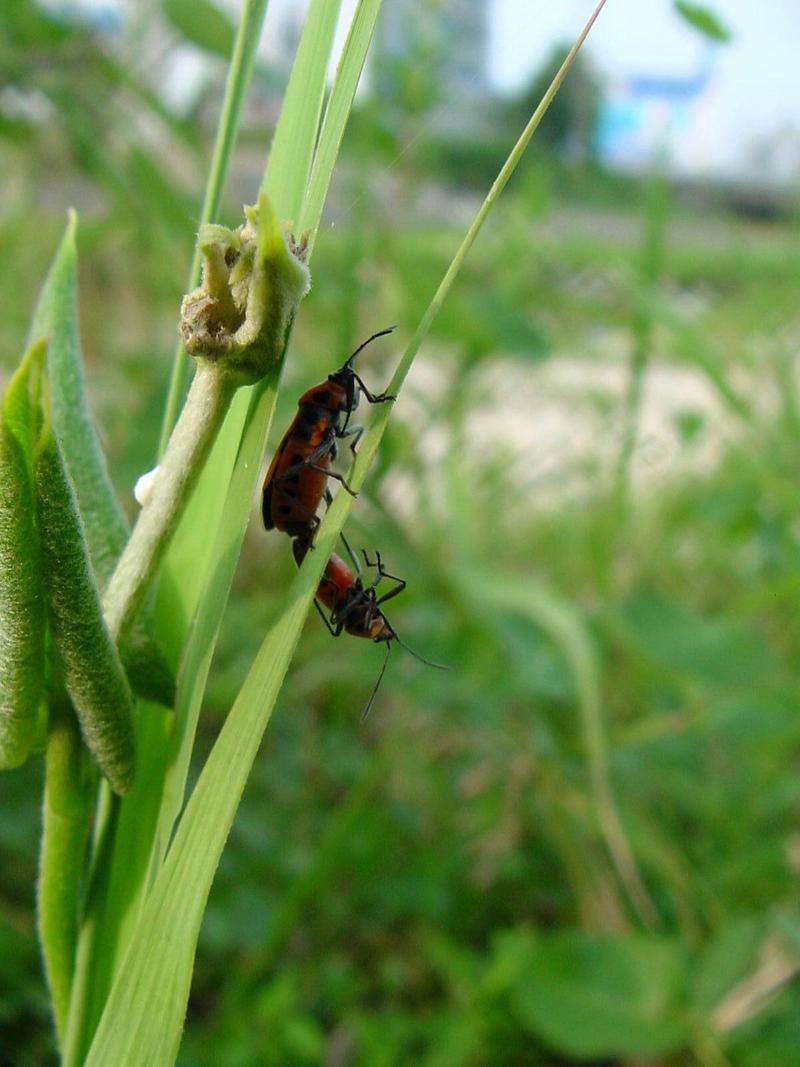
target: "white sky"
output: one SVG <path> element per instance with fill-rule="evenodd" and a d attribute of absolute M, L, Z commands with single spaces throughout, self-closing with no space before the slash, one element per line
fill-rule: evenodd
<path fill-rule="evenodd" d="M 800 50 L 800 3 L 796 0 L 702 0 L 717 12 L 734 35 L 731 43 L 714 48 L 714 88 L 717 99 L 716 113 L 720 124 L 719 139 L 733 151 L 733 143 L 770 133 L 788 122 L 800 131 L 800 72 L 797 61 Z M 634 74 L 689 75 L 696 70 L 707 47 L 705 40 L 674 13 L 672 0 L 608 0 L 584 47 L 597 66 L 612 77 Z M 490 77 L 497 86 L 509 90 L 518 87 L 540 63 L 554 40 L 573 38 L 594 4 L 588 0 L 492 0 L 490 55 Z"/>
<path fill-rule="evenodd" d="M 791 126 L 800 132 L 800 74 L 797 67 L 800 50 L 800 0 L 701 0 L 718 13 L 735 35 L 731 44 L 714 48 L 713 119 L 715 137 L 723 157 L 732 161 L 743 145 Z M 613 80 L 634 74 L 688 76 L 695 72 L 709 47 L 705 40 L 674 13 L 672 0 L 608 0 L 584 47 L 599 70 Z M 555 42 L 573 39 L 594 5 L 594 0 L 472 0 L 475 4 L 489 3 L 489 78 L 497 88 L 510 92 L 524 84 Z M 265 38 L 268 42 L 277 36 L 269 32 L 290 13 L 307 6 L 304 0 L 269 0 Z M 117 10 L 134 7 L 138 0 L 73 0 L 76 6 Z M 356 1 L 343 0 L 340 41 Z M 237 0 L 217 0 L 232 10 L 239 6 Z"/>

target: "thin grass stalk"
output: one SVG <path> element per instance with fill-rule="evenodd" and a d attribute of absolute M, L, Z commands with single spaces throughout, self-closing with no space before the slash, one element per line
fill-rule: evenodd
<path fill-rule="evenodd" d="M 268 0 L 244 0 L 234 45 L 199 222 L 198 230 L 217 216 L 226 174 L 237 135 L 244 97 L 252 77 L 256 52 L 259 43 Z M 188 370 L 188 362 L 183 344 L 180 340 L 176 345 L 170 382 L 163 418 L 158 455 L 164 454 L 168 439 L 178 415 Z M 201 260 L 200 245 L 196 242 L 185 292 L 193 290 L 200 282 Z"/>
<path fill-rule="evenodd" d="M 625 521 L 628 508 L 632 459 L 637 447 L 647 372 L 651 361 L 654 326 L 653 296 L 664 266 L 665 238 L 669 206 L 668 187 L 665 175 L 661 171 L 651 174 L 646 186 L 641 256 L 637 273 L 635 303 L 632 319 L 632 346 L 626 395 L 623 408 L 623 435 L 617 466 L 615 486 L 615 507 L 617 526 Z"/>

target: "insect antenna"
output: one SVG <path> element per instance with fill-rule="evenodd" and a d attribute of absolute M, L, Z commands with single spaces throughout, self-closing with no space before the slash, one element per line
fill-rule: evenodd
<path fill-rule="evenodd" d="M 441 670 L 451 670 L 450 666 L 434 662 L 427 659 L 415 651 L 402 641 L 396 633 L 394 633 L 394 640 L 410 654 L 420 662 L 430 667 Z"/>
<path fill-rule="evenodd" d="M 382 666 L 367 703 L 361 715 L 361 724 L 367 719 L 385 672 L 391 650 L 391 643 L 387 643 L 386 654 Z"/>
<path fill-rule="evenodd" d="M 374 340 L 391 333 L 397 328 L 393 325 L 374 334 L 365 341 L 353 352 L 344 365 L 344 367 L 349 367 L 357 355 Z"/>

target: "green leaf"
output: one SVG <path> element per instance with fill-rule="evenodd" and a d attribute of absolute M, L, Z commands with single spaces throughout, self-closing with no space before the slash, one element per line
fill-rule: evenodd
<path fill-rule="evenodd" d="M 778 669 L 773 653 L 761 635 L 743 624 L 723 618 L 708 619 L 678 603 L 667 600 L 655 592 L 643 590 L 630 599 L 624 610 L 624 621 L 628 639 L 642 656 L 672 673 L 694 679 L 707 685 L 752 686 L 767 677 L 774 676 Z"/>
<path fill-rule="evenodd" d="M 728 43 L 732 38 L 732 34 L 713 10 L 703 5 L 692 3 L 687 0 L 675 0 L 674 6 L 677 13 L 699 32 L 712 40 L 722 43 Z"/>
<path fill-rule="evenodd" d="M 104 623 L 98 591 L 95 584 L 78 508 L 50 425 L 46 422 L 35 458 L 34 477 L 38 508 L 44 580 L 49 602 L 52 632 L 61 662 L 65 684 L 79 719 L 85 742 L 115 792 L 123 794 L 131 787 L 134 771 L 133 700 L 117 650 Z"/>
<path fill-rule="evenodd" d="M 610 1057 L 659 1056 L 681 1049 L 689 1040 L 684 1014 L 682 961 L 677 947 L 669 941 L 638 935 L 597 938 L 578 932 L 566 932 L 540 939 L 532 950 L 528 966 L 515 982 L 511 1001 L 522 1024 L 555 1051 L 566 1056 L 590 1059 Z"/>
<path fill-rule="evenodd" d="M 34 741 L 39 705 L 43 694 L 45 621 L 38 533 L 34 521 L 35 510 L 32 479 L 32 445 L 38 417 L 38 384 L 45 353 L 43 343 L 29 349 L 8 387 L 0 416 L 0 768 L 17 766 L 25 760 Z"/>
<path fill-rule="evenodd" d="M 750 972 L 756 969 L 759 954 L 769 929 L 765 915 L 730 917 L 699 956 L 697 963 L 692 969 L 691 986 L 693 1001 L 703 1014 L 709 1015 L 722 999 Z"/>
<path fill-rule="evenodd" d="M 144 904 L 135 935 L 115 981 L 84 1067 L 99 1067 L 113 1062 L 118 1067 L 153 1064 L 172 1064 L 176 1055 L 188 997 L 197 937 L 211 883 L 247 779 L 295 647 L 319 577 L 305 564 L 290 587 L 288 608 L 267 635 L 190 798 L 165 861 Z M 319 572 L 323 567 L 327 545 L 320 544 L 316 553 L 308 553 Z"/>
<path fill-rule="evenodd" d="M 86 395 L 78 326 L 77 283 L 76 214 L 71 212 L 65 233 L 45 284 L 35 313 L 30 336 L 31 343 L 44 337 L 48 344 L 47 361 L 52 429 L 74 490 L 86 533 L 91 561 L 99 586 L 103 589 L 128 538 L 128 526 L 113 489 L 104 456 L 95 432 Z"/>
<path fill-rule="evenodd" d="M 187 40 L 201 49 L 221 56 L 226 59 L 230 58 L 234 42 L 234 29 L 227 17 L 216 5 L 206 0 L 162 0 L 162 9 L 165 16 L 169 21 Z"/>

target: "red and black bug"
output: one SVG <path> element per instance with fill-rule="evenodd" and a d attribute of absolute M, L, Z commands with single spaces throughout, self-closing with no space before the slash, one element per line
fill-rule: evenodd
<path fill-rule="evenodd" d="M 342 475 L 330 469 L 337 452 L 336 441 L 351 437 L 350 448 L 354 455 L 363 427 L 349 425 L 351 415 L 358 405 L 361 392 L 371 405 L 393 400 L 395 396 L 371 393 L 352 366 L 353 360 L 372 341 L 391 332 L 392 327 L 375 334 L 357 348 L 344 364 L 325 381 L 304 393 L 298 403 L 298 412 L 280 443 L 264 480 L 262 492 L 262 514 L 266 530 L 275 529 L 303 539 L 309 546 L 320 521 L 316 513 L 323 498 L 330 499 L 327 483 L 329 477 L 338 480 L 348 492 L 353 493 Z"/>
<path fill-rule="evenodd" d="M 375 575 L 370 584 L 366 586 L 362 579 L 358 562 L 346 540 L 342 538 L 356 569 L 355 573 L 336 553 L 330 557 L 317 590 L 315 604 L 331 635 L 338 638 L 342 633 L 386 644 L 386 655 L 378 677 L 362 715 L 362 721 L 367 717 L 384 674 L 393 642 L 397 643 L 422 663 L 437 669 L 450 669 L 443 665 L 427 660 L 404 643 L 381 610 L 381 606 L 404 590 L 407 584 L 405 580 L 391 574 L 385 570 L 380 554 L 376 550 L 374 563 L 363 550 L 366 567 L 375 568 Z M 293 553 L 298 567 L 302 564 L 310 546 L 306 539 L 299 537 L 293 541 Z M 378 597 L 377 587 L 384 578 L 397 583 L 387 592 Z"/>

